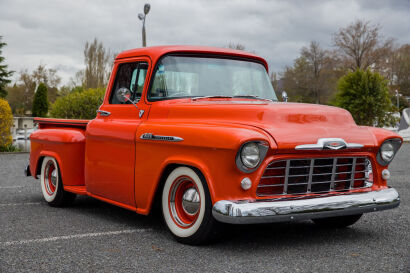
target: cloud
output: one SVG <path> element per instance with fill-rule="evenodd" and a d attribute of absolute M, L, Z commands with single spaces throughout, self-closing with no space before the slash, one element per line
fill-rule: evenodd
<path fill-rule="evenodd" d="M 195 45 L 224 46 L 231 42 L 244 44 L 248 50 L 253 51 L 267 59 L 272 71 L 281 71 L 286 65 L 290 65 L 299 53 L 302 46 L 306 46 L 312 40 L 316 40 L 324 47 L 328 48 L 332 47 L 331 34 L 357 19 L 367 20 L 381 25 L 384 36 L 396 38 L 399 43 L 410 43 L 409 20 L 410 2 L 405 0 L 401 1 L 366 0 L 326 1 L 315 0 L 311 1 L 277 1 L 259 0 L 255 1 L 179 0 L 154 0 L 148 2 L 152 5 L 146 21 L 148 45 L 184 44 Z M 83 67 L 83 49 L 86 41 L 91 41 L 96 37 L 103 42 L 105 46 L 116 52 L 141 46 L 141 24 L 136 15 L 142 11 L 145 1 L 126 0 L 108 1 L 95 0 L 81 1 L 41 0 L 34 1 L 12 0 L 2 0 L 0 4 L 0 33 L 8 44 L 3 51 L 11 70 L 19 71 L 24 68 L 33 69 L 41 63 L 57 69 L 65 82 Z"/>

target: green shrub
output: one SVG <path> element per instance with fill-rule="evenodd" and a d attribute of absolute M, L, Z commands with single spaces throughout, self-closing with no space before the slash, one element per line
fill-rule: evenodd
<path fill-rule="evenodd" d="M 47 94 L 48 90 L 45 84 L 41 83 L 38 87 L 36 92 L 34 96 L 32 111 L 32 115 L 35 117 L 46 117 L 47 115 L 49 106 Z"/>
<path fill-rule="evenodd" d="M 72 92 L 67 95 L 63 97 L 58 98 L 52 106 L 52 108 L 50 112 L 50 116 L 56 118 L 81 119 L 92 119 L 96 117 L 96 111 L 99 107 L 102 104 L 105 92 L 105 89 L 101 88 L 97 88 L 95 89 L 89 89 L 82 91 Z"/>
<path fill-rule="evenodd" d="M 7 145 L 9 146 L 2 147 L 0 148 L 0 152 L 20 152 L 21 150 L 21 149 L 17 147 L 12 144 Z"/>
<path fill-rule="evenodd" d="M 11 109 L 7 101 L 3 99 L 0 98 L 0 151 L 4 150 L 12 144 L 12 139 L 11 130 L 10 130 L 13 123 L 13 118 Z"/>
<path fill-rule="evenodd" d="M 388 81 L 381 76 L 380 74 L 371 72 L 369 69 L 365 71 L 358 69 L 357 71 L 351 72 L 339 79 L 337 88 L 338 90 L 332 104 L 336 106 L 341 107 L 349 111 L 352 115 L 357 124 L 362 125 L 372 126 L 376 125 L 381 127 L 387 125 L 391 125 L 392 121 L 392 112 L 393 110 L 388 89 Z"/>

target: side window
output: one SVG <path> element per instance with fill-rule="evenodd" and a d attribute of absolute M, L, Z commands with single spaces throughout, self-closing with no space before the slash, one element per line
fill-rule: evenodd
<path fill-rule="evenodd" d="M 130 104 L 130 102 L 122 102 L 118 101 L 115 95 L 117 89 L 125 87 L 131 91 L 131 99 L 135 101 L 140 99 L 144 85 L 148 67 L 148 63 L 141 62 L 139 63 L 128 63 L 120 64 L 117 71 L 115 80 L 114 85 L 111 91 L 110 104 Z"/>

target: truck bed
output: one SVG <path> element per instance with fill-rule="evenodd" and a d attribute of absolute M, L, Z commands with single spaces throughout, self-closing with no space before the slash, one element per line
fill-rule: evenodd
<path fill-rule="evenodd" d="M 74 119 L 65 119 L 45 118 L 34 118 L 34 123 L 40 124 L 39 125 L 39 129 L 42 129 L 54 127 L 62 127 L 79 128 L 83 128 L 85 129 L 87 125 L 90 120 Z"/>

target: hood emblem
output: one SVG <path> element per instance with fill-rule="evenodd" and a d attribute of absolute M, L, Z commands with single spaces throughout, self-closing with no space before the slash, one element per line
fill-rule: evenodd
<path fill-rule="evenodd" d="M 319 138 L 316 144 L 307 144 L 299 145 L 294 148 L 297 150 L 332 150 L 351 149 L 356 149 L 364 147 L 364 145 L 355 143 L 347 143 L 344 139 L 340 138 Z"/>

